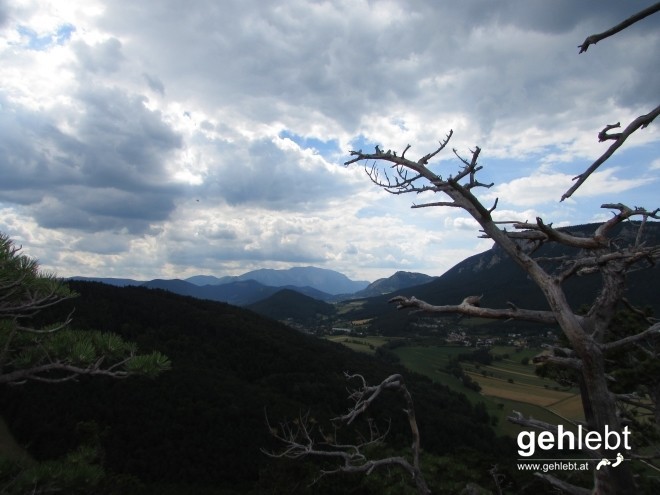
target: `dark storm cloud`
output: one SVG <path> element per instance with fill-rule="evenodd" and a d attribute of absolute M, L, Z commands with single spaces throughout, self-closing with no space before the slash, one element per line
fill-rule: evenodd
<path fill-rule="evenodd" d="M 660 19 L 647 19 L 620 37 L 618 47 L 595 48 L 607 53 L 607 63 L 599 56 L 577 56 L 577 47 L 587 35 L 607 29 L 638 10 L 647 6 L 649 2 L 608 0 L 599 2 L 529 0 L 449 2 L 406 1 L 396 2 L 312 2 L 198 1 L 183 10 L 178 2 L 164 1 L 149 6 L 118 0 L 110 3 L 102 22 L 107 29 L 130 38 L 131 50 L 149 66 L 148 71 L 159 75 L 173 95 L 196 98 L 207 107 L 235 107 L 243 116 L 262 122 L 308 118 L 312 115 L 331 119 L 352 133 L 366 115 L 387 115 L 395 109 L 412 114 L 423 112 L 429 120 L 457 111 L 469 115 L 488 130 L 500 117 L 520 118 L 522 128 L 531 116 L 575 108 L 575 85 L 564 79 L 567 71 L 587 86 L 610 75 L 613 66 L 634 66 L 650 70 L 652 82 L 660 70 L 651 50 L 627 52 L 626 37 L 656 31 Z M 653 98 L 649 86 L 635 77 L 620 84 L 626 94 L 615 95 L 627 104 L 636 95 L 640 105 Z M 601 99 L 612 96 L 594 85 L 594 98 Z"/>
<path fill-rule="evenodd" d="M 130 95 L 116 89 L 96 88 L 85 88 L 78 93 L 78 100 L 86 110 L 77 128 L 84 146 L 84 153 L 79 162 L 81 172 L 89 184 L 99 187 L 108 186 L 134 190 L 166 183 L 169 177 L 164 167 L 170 153 L 182 146 L 182 138 L 163 122 L 161 112 L 148 110 L 145 106 L 145 98 L 139 95 Z"/>
<path fill-rule="evenodd" d="M 161 95 L 165 95 L 165 88 L 163 83 L 157 77 L 144 73 L 143 76 L 148 85 L 151 90 L 160 94 Z"/>
<path fill-rule="evenodd" d="M 138 193 L 106 188 L 91 188 L 79 187 L 64 187 L 57 191 L 58 196 L 52 196 L 47 192 L 45 197 L 31 207 L 31 213 L 42 227 L 57 229 L 73 229 L 86 232 L 113 231 L 126 231 L 132 234 L 139 234 L 149 232 L 151 223 L 166 220 L 173 207 L 172 195 L 165 192 L 143 191 Z"/>
<path fill-rule="evenodd" d="M 550 2 L 543 0 L 511 0 L 500 2 L 493 2 L 489 0 L 478 0 L 458 3 L 451 6 L 453 12 L 463 12 L 459 17 L 466 23 L 475 23 L 496 22 L 501 25 L 514 25 L 524 29 L 534 30 L 549 33 L 566 33 L 582 23 L 586 23 L 594 27 L 601 26 L 600 31 L 604 31 L 640 10 L 650 6 L 649 0 L 634 0 L 623 2 L 619 0 L 579 1 L 569 0 L 554 0 Z M 650 24 L 640 25 L 640 29 L 652 29 L 653 24 L 658 25 L 658 21 L 649 19 Z"/>
<path fill-rule="evenodd" d="M 3 178 L 0 182 L 0 191 L 4 194 L 13 193 L 13 200 L 26 204 L 38 200 L 33 194 L 43 188 L 56 187 L 76 179 L 77 173 L 70 163 L 71 154 L 79 150 L 79 143 L 73 138 L 62 133 L 54 124 L 51 118 L 42 112 L 29 110 L 12 104 L 0 91 L 0 174 Z M 29 196 L 21 199 L 21 191 L 28 191 Z"/>
<path fill-rule="evenodd" d="M 660 67 L 657 63 L 660 14 L 578 55 L 578 47 L 587 35 L 606 30 L 651 1 L 445 0 L 286 0 L 213 0 L 138 2 L 131 0 L 99 0 L 97 10 L 84 1 L 13 4 L 0 0 L 0 25 L 9 42 L 0 45 L 0 200 L 12 229 L 39 238 L 43 245 L 68 246 L 51 252 L 50 264 L 68 263 L 68 273 L 85 263 L 94 271 L 150 272 L 152 279 L 165 267 L 171 271 L 247 264 L 342 262 L 344 267 L 428 265 L 437 249 L 423 253 L 437 210 L 408 211 L 409 198 L 387 196 L 358 175 L 359 167 L 343 168 L 336 149 L 361 141 L 399 149 L 410 143 L 415 153 L 428 151 L 452 127 L 457 133 L 451 145 L 463 150 L 476 144 L 504 161 L 488 172 L 498 184 L 511 184 L 541 164 L 553 172 L 555 155 L 569 167 L 592 150 L 583 135 L 657 105 Z M 643 138 L 652 141 L 656 129 L 649 126 Z M 449 235 L 462 235 L 453 223 Z"/>
<path fill-rule="evenodd" d="M 72 247 L 77 250 L 102 254 L 120 254 L 126 251 L 129 247 L 130 241 L 126 236 L 109 236 L 104 233 L 98 233 L 94 234 L 89 234 L 80 238 L 74 243 Z"/>
<path fill-rule="evenodd" d="M 181 193 L 180 187 L 172 184 L 165 165 L 172 152 L 181 147 L 181 138 L 162 121 L 159 112 L 150 111 L 144 105 L 144 98 L 115 89 L 85 88 L 76 93 L 76 102 L 84 108 L 82 115 L 69 115 L 68 122 L 72 128 L 69 133 L 59 129 L 57 122 L 61 116 L 57 112 L 31 111 L 0 97 L 0 176 L 0 199 L 27 205 L 37 221 L 44 227 L 77 229 L 88 231 L 127 229 L 135 234 L 149 229 L 150 222 L 165 220 L 175 207 L 174 199 Z"/>
<path fill-rule="evenodd" d="M 124 58 L 121 49 L 121 42 L 115 38 L 111 38 L 107 40 L 91 46 L 84 42 L 80 41 L 73 44 L 73 50 L 77 58 L 81 68 L 92 73 L 112 73 L 118 70 Z"/>
<path fill-rule="evenodd" d="M 350 195 L 355 189 L 356 185 L 347 181 L 345 176 L 333 173 L 322 161 L 320 157 L 309 154 L 304 154 L 294 148 L 290 149 L 278 147 L 272 138 L 263 138 L 250 142 L 240 142 L 238 146 L 230 143 L 224 143 L 213 149 L 216 160 L 212 169 L 205 175 L 204 184 L 199 187 L 198 193 L 206 198 L 221 198 L 231 205 L 249 205 L 282 210 L 300 210 L 323 207 L 324 203 L 339 196 Z"/>
<path fill-rule="evenodd" d="M 219 261 L 246 260 L 259 262 L 267 261 L 288 262 L 304 264 L 312 264 L 325 261 L 325 257 L 318 251 L 304 250 L 297 246 L 282 246 L 274 242 L 255 249 L 246 249 L 245 244 L 236 243 L 222 245 L 214 244 L 207 247 L 200 245 L 176 247 L 168 252 L 168 259 L 173 263 L 183 266 L 197 264 L 213 264 Z"/>
<path fill-rule="evenodd" d="M 9 11 L 8 4 L 6 0 L 0 0 L 0 28 L 1 28 L 7 23 L 9 16 Z"/>

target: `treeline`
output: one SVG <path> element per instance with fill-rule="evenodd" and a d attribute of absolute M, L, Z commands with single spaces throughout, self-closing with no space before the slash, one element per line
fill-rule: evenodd
<path fill-rule="evenodd" d="M 512 441 L 496 438 L 483 411 L 475 409 L 464 397 L 396 366 L 349 350 L 340 345 L 307 336 L 252 312 L 222 303 L 189 298 L 158 290 L 133 287 L 119 288 L 97 283 L 71 282 L 80 297 L 38 316 L 45 321 L 59 321 L 75 307 L 73 327 L 115 332 L 138 344 L 141 350 L 157 350 L 169 356 L 174 368 L 155 379 L 138 378 L 120 381 L 82 378 L 77 383 L 31 384 L 0 390 L 2 413 L 19 443 L 26 446 L 37 461 L 61 457 L 76 449 L 82 440 L 74 433 L 90 423 L 101 448 L 99 460 L 109 475 L 121 480 L 121 493 L 348 493 L 359 488 L 359 493 L 380 493 L 385 473 L 367 477 L 339 476 L 307 488 L 318 473 L 319 464 L 283 461 L 266 457 L 260 450 L 278 448 L 266 425 L 266 415 L 273 424 L 309 411 L 319 425 L 346 411 L 349 405 L 343 371 L 358 372 L 375 384 L 393 372 L 404 372 L 415 400 L 424 449 L 429 459 L 447 459 L 435 483 L 458 484 L 472 478 L 489 483 L 488 465 L 495 459 L 514 458 Z M 407 425 L 397 397 L 384 397 L 369 416 L 378 422 L 393 420 L 387 448 L 406 450 L 409 444 Z M 345 441 L 355 441 L 353 431 L 341 431 Z"/>

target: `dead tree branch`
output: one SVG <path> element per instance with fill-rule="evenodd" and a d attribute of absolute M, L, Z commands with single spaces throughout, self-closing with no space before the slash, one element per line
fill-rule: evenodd
<path fill-rule="evenodd" d="M 509 308 L 496 309 L 480 307 L 469 301 L 469 297 L 457 305 L 433 305 L 413 297 L 396 296 L 388 301 L 397 305 L 397 309 L 412 308 L 429 313 L 450 313 L 476 317 L 481 317 L 491 319 L 502 319 L 507 320 L 514 319 L 530 321 L 549 324 L 556 324 L 557 320 L 551 311 L 529 310 L 517 308 L 514 304 Z"/>
<path fill-rule="evenodd" d="M 660 335 L 660 322 L 658 322 L 641 332 L 609 343 L 601 344 L 601 348 L 606 352 L 609 351 L 630 345 L 644 339 Z"/>
<path fill-rule="evenodd" d="M 660 11 L 660 2 L 659 2 L 633 15 L 611 28 L 601 33 L 588 36 L 583 43 L 579 46 L 580 50 L 579 53 L 586 52 L 590 46 L 595 44 L 602 40 L 612 36 L 625 29 L 637 22 L 659 11 Z"/>
<path fill-rule="evenodd" d="M 607 134 L 607 131 L 615 127 L 619 127 L 619 124 L 606 126 L 599 134 L 599 140 L 614 139 L 615 142 L 608 148 L 608 150 L 595 161 L 583 173 L 573 178 L 577 182 L 562 195 L 561 200 L 562 201 L 568 198 L 586 181 L 588 177 L 613 155 L 616 150 L 623 145 L 626 140 L 636 131 L 647 127 L 660 113 L 660 106 L 657 106 L 654 110 L 637 118 L 628 125 L 624 131 L 615 135 Z"/>
<path fill-rule="evenodd" d="M 299 417 L 293 424 L 283 423 L 277 428 L 272 427 L 266 418 L 267 423 L 272 435 L 285 446 L 280 452 L 261 451 L 270 457 L 296 459 L 310 456 L 319 458 L 334 459 L 341 461 L 335 469 L 321 471 L 321 476 L 341 472 L 370 474 L 374 469 L 385 466 L 398 466 L 410 474 L 420 495 L 430 495 L 431 492 L 420 469 L 419 459 L 421 450 L 420 436 L 417 424 L 412 397 L 401 375 L 397 374 L 391 375 L 375 386 L 369 386 L 362 375 L 345 373 L 347 380 L 358 380 L 358 388 L 351 390 L 349 397 L 354 403 L 347 413 L 332 420 L 335 425 L 350 425 L 371 406 L 376 399 L 386 390 L 392 390 L 401 393 L 406 404 L 404 411 L 407 415 L 412 437 L 412 462 L 401 456 L 394 456 L 376 460 L 368 459 L 365 449 L 372 445 L 382 443 L 390 429 L 381 435 L 370 421 L 369 423 L 369 438 L 358 444 L 343 444 L 337 443 L 336 435 L 324 435 L 319 431 L 324 441 L 318 443 L 314 437 L 314 427 L 308 413 Z"/>
<path fill-rule="evenodd" d="M 397 296 L 389 301 L 401 309 L 407 308 L 430 313 L 450 313 L 493 319 L 525 320 L 560 326 L 572 349 L 571 356 L 552 355 L 541 358 L 547 363 L 574 370 L 579 378 L 587 423 L 591 431 L 621 430 L 622 426 L 615 399 L 610 394 L 605 352 L 637 342 L 656 333 L 655 328 L 604 345 L 603 340 L 612 322 L 625 289 L 625 274 L 633 269 L 633 265 L 643 262 L 653 265 L 660 254 L 660 248 L 654 245 L 648 246 L 643 242 L 641 231 L 647 219 L 658 217 L 659 210 L 647 210 L 637 207 L 631 208 L 621 204 L 603 204 L 603 208 L 617 210 L 612 218 L 602 224 L 590 235 L 580 237 L 546 223 L 539 217 L 535 222 L 513 222 L 516 233 L 502 229 L 492 216 L 494 208 L 487 209 L 472 192 L 475 187 L 490 187 L 478 180 L 480 148 L 475 147 L 469 160 L 454 152 L 463 165 L 455 175 L 448 174 L 446 179 L 428 168 L 428 160 L 447 146 L 451 131 L 439 148 L 415 161 L 376 148 L 376 153 L 351 152 L 353 158 L 347 164 L 367 160 L 374 163 L 367 172 L 374 183 L 396 194 L 432 191 L 448 196 L 448 200 L 427 203 L 413 207 L 449 206 L 463 209 L 478 223 L 484 235 L 494 241 L 528 276 L 542 291 L 549 306 L 547 311 L 521 309 L 512 303 L 505 309 L 482 308 L 478 297 L 467 297 L 458 305 L 433 305 L 413 297 Z M 601 287 L 586 315 L 575 314 L 561 285 L 568 277 L 595 272 L 601 275 Z M 605 488 L 604 494 L 620 493 L 634 485 L 630 469 L 621 468 L 614 472 L 599 472 L 596 486 Z M 577 250 L 575 255 L 552 260 L 561 264 L 548 271 L 532 254 L 542 243 L 553 243 Z M 623 222 L 641 216 L 641 224 L 635 236 L 635 243 L 624 247 L 613 236 L 614 228 Z M 379 175 L 378 162 L 394 169 L 397 176 Z M 532 249 L 523 249 L 520 239 L 531 241 Z M 634 126 L 617 138 L 621 144 Z"/>
<path fill-rule="evenodd" d="M 76 379 L 82 375 L 108 376 L 120 379 L 130 377 L 131 373 L 127 371 L 115 371 L 100 368 L 102 361 L 99 361 L 87 367 L 76 366 L 61 362 L 54 362 L 31 368 L 18 370 L 0 375 L 0 384 L 22 385 L 28 381 L 35 381 L 47 383 L 61 383 Z M 42 376 L 47 373 L 54 373 L 60 376 L 54 377 Z M 120 364 L 125 364 L 125 360 Z"/>

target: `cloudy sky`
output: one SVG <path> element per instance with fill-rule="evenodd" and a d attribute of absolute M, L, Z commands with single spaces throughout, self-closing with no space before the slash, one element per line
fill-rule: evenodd
<path fill-rule="evenodd" d="M 350 149 L 374 147 L 399 150 L 410 144 L 409 158 L 427 154 L 449 130 L 455 131 L 451 146 L 466 156 L 475 145 L 481 147 L 482 181 L 497 184 L 477 194 L 488 205 L 499 196 L 498 219 L 527 220 L 540 216 L 556 225 L 597 221 L 611 215 L 598 207 L 607 201 L 656 208 L 659 204 L 660 136 L 657 123 L 639 133 L 569 200 L 558 201 L 574 177 L 609 147 L 595 138 L 605 124 L 627 123 L 657 106 L 660 87 L 660 14 L 650 18 L 578 55 L 577 47 L 587 35 L 601 32 L 653 2 L 632 0 L 500 0 L 431 1 L 413 0 L 165 0 L 137 2 L 133 0 L 0 0 L 0 229 L 60 276 L 84 275 L 143 279 L 238 274 L 254 269 L 312 265 L 341 271 L 354 279 L 373 280 L 403 270 L 439 275 L 467 256 L 491 247 L 465 213 L 448 208 L 409 209 L 414 197 L 390 195 L 372 184 L 359 166 L 344 167 Z M 437 169 L 447 176 L 460 165 L 450 151 L 438 157 Z"/>

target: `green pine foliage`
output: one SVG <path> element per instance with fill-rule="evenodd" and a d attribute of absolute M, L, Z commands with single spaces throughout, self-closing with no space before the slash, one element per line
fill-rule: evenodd
<path fill-rule="evenodd" d="M 24 254 L 7 235 L 0 234 L 0 384 L 22 384 L 31 380 L 55 383 L 73 379 L 80 375 L 104 375 L 121 378 L 136 374 L 154 376 L 170 368 L 169 359 L 161 353 L 139 354 L 136 344 L 125 341 L 115 333 L 104 333 L 92 331 L 72 330 L 69 325 L 73 311 L 61 316 L 59 320 L 45 320 L 39 326 L 36 322 L 41 312 L 76 297 L 76 293 L 54 275 L 40 271 L 38 261 Z"/>
<path fill-rule="evenodd" d="M 5 459 L 0 459 L 0 493 L 5 495 L 44 494 L 51 493 L 85 494 L 94 493 L 96 489 L 105 479 L 105 473 L 102 467 L 97 462 L 98 451 L 94 447 L 85 445 L 59 459 L 46 461 L 40 463 Z"/>
<path fill-rule="evenodd" d="M 136 344 L 125 340 L 116 333 L 70 328 L 72 307 L 56 317 L 47 314 L 59 305 L 69 302 L 78 295 L 53 274 L 42 272 L 36 260 L 22 253 L 9 237 L 0 233 L 0 385 L 24 385 L 29 382 L 60 383 L 76 379 L 82 375 L 99 375 L 116 378 L 123 378 L 133 375 L 154 377 L 171 366 L 168 358 L 161 353 L 139 354 Z M 30 459 L 24 456 L 0 458 L 0 494 L 15 494 L 67 493 L 74 494 L 99 493 L 98 487 L 109 482 L 99 458 L 102 451 L 99 443 L 76 445 L 71 442 L 69 430 L 59 434 L 68 437 L 62 444 L 68 447 L 56 456 L 41 460 Z M 21 404 L 18 410 L 24 417 L 28 417 L 31 404 Z M 4 402 L 0 413 L 5 413 L 7 407 Z M 43 406 L 50 413 L 50 403 Z"/>

